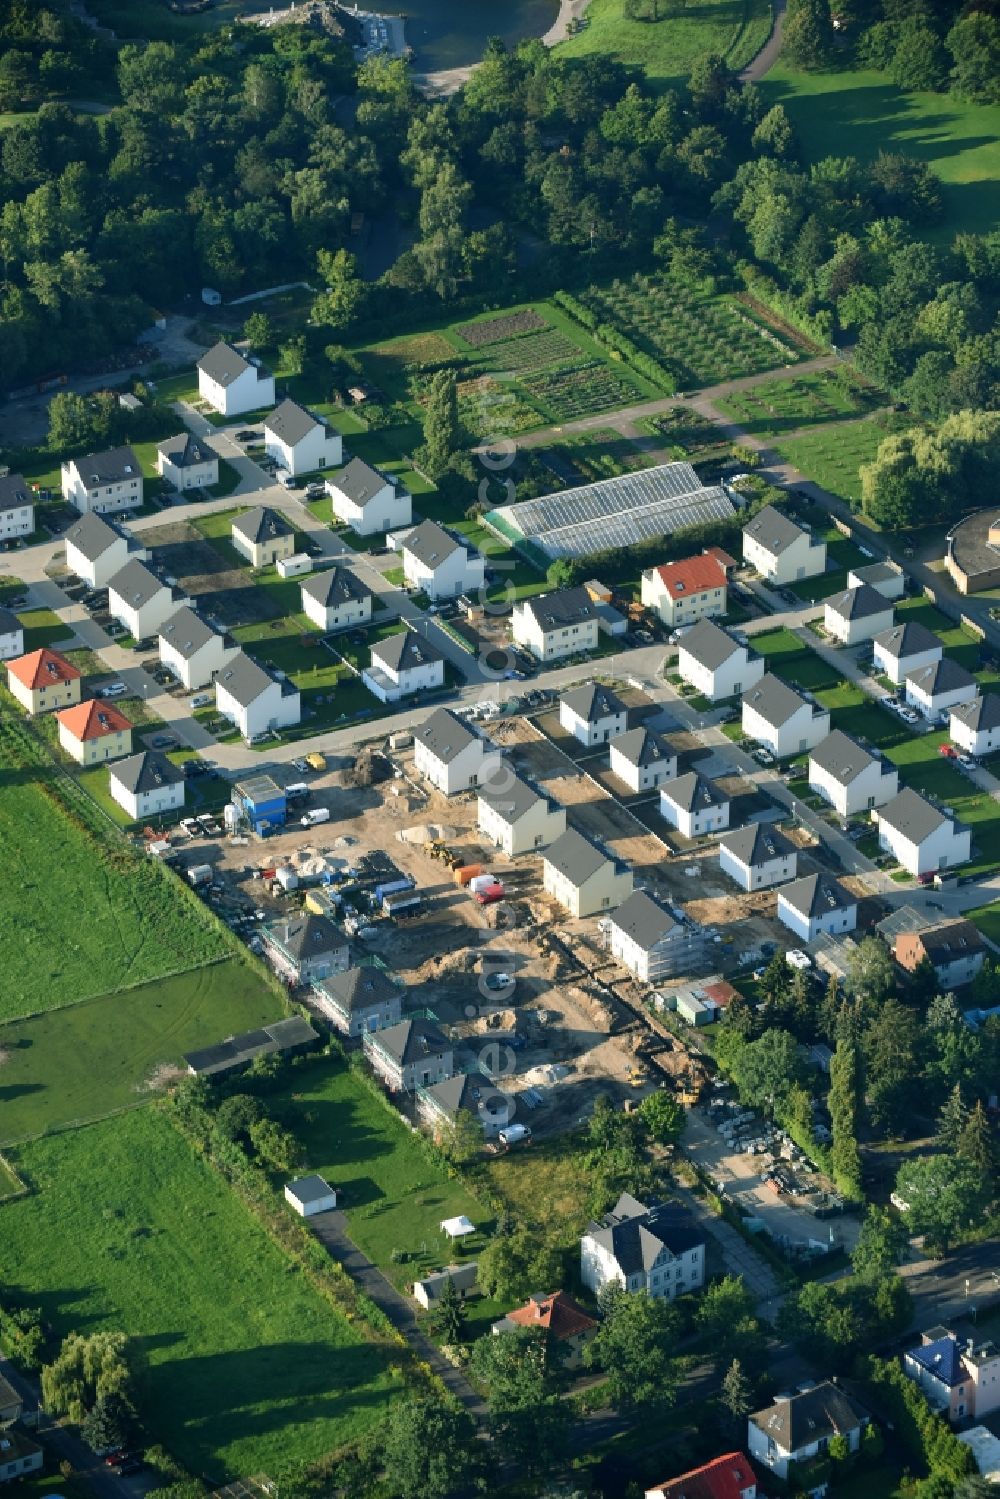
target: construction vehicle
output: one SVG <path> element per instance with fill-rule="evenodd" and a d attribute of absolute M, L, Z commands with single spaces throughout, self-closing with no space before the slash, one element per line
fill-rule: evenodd
<path fill-rule="evenodd" d="M 644 1069 L 632 1065 L 629 1070 L 627 1080 L 630 1086 L 638 1088 L 644 1086 L 649 1079 Z"/>

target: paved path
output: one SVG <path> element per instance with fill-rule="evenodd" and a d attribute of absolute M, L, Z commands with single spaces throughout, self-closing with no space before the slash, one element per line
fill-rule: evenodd
<path fill-rule="evenodd" d="M 780 54 L 786 5 L 786 0 L 773 0 L 773 18 L 771 34 L 764 46 L 751 62 L 739 75 L 741 81 L 747 83 L 760 81 L 776 63 Z"/>
<path fill-rule="evenodd" d="M 340 1263 L 362 1290 L 383 1312 L 406 1339 L 417 1356 L 429 1365 L 454 1397 L 458 1399 L 479 1423 L 486 1420 L 486 1405 L 461 1372 L 452 1365 L 420 1328 L 417 1315 L 409 1301 L 362 1252 L 347 1233 L 345 1214 L 337 1210 L 314 1216 L 310 1221 L 311 1228 L 331 1256 Z"/>

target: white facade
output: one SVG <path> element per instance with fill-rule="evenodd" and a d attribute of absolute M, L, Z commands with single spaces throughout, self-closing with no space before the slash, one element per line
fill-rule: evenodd
<path fill-rule="evenodd" d="M 514 605 L 511 618 L 512 639 L 541 662 L 548 662 L 578 653 L 596 650 L 599 640 L 599 619 L 597 608 L 583 587 L 577 587 L 539 596 Z"/>
<path fill-rule="evenodd" d="M 860 614 L 856 617 L 846 617 L 828 600 L 824 607 L 824 627 L 828 634 L 843 644 L 853 646 L 873 639 L 877 635 L 892 627 L 894 619 L 894 609 L 890 600 L 883 600 L 884 608 L 876 612 Z"/>
<path fill-rule="evenodd" d="M 326 489 L 331 499 L 333 514 L 338 521 L 352 528 L 357 534 L 365 536 L 396 530 L 412 524 L 412 499 L 409 492 L 364 465 L 359 466 L 373 477 L 356 484 L 351 481 L 360 471 L 354 467 L 360 462 L 355 459 L 341 474 L 326 481 Z M 349 487 L 342 489 L 341 481 Z"/>
<path fill-rule="evenodd" d="M 585 839 L 571 830 L 550 847 L 543 856 L 543 889 L 575 919 L 603 913 L 622 903 L 633 890 L 633 874 L 630 868 L 615 863 L 610 857 L 602 855 Z M 568 839 L 573 842 L 573 857 L 567 860 L 563 857 Z"/>
<path fill-rule="evenodd" d="M 743 888 L 746 892 L 772 887 L 797 877 L 797 851 L 793 849 L 775 857 L 748 864 L 741 861 L 722 843 L 720 847 L 720 868 Z"/>
<path fill-rule="evenodd" d="M 630 751 L 621 749 L 614 741 L 610 743 L 610 771 L 634 793 L 655 790 L 677 775 L 677 754 L 667 753 L 655 758 L 646 757 L 641 763 L 632 758 Z"/>
<path fill-rule="evenodd" d="M 191 643 L 194 648 L 189 648 L 186 631 L 170 628 L 179 617 L 176 613 L 162 624 L 158 640 L 160 662 L 189 690 L 196 690 L 211 684 L 215 676 L 240 650 L 236 642 L 213 631 L 198 635 Z"/>
<path fill-rule="evenodd" d="M 320 1176 L 310 1176 L 289 1182 L 284 1189 L 284 1198 L 301 1217 L 310 1217 L 320 1213 L 335 1210 L 337 1205 L 337 1192 Z"/>
<path fill-rule="evenodd" d="M 3 609 L 0 613 L 0 660 L 4 661 L 18 658 L 24 654 L 24 635 L 23 628 L 15 615 Z"/>
<path fill-rule="evenodd" d="M 445 679 L 445 662 L 436 652 L 428 652 L 414 635 L 414 642 L 401 660 L 388 659 L 373 647 L 371 653 L 371 665 L 362 672 L 362 679 L 365 685 L 381 702 L 392 702 L 418 693 L 433 691 L 442 687 Z"/>
<path fill-rule="evenodd" d="M 714 702 L 724 700 L 744 692 L 756 684 L 764 674 L 765 664 L 763 659 L 751 653 L 748 647 L 734 641 L 732 650 L 725 660 L 714 666 L 706 665 L 686 649 L 684 636 L 680 642 L 678 654 L 678 674 L 700 693 Z"/>
<path fill-rule="evenodd" d="M 803 942 L 811 942 L 821 935 L 842 935 L 855 930 L 857 919 L 857 902 L 845 905 L 838 904 L 809 911 L 801 910 L 790 902 L 785 892 L 790 888 L 794 893 L 801 881 L 797 881 L 791 886 L 777 889 L 777 918 Z"/>
<path fill-rule="evenodd" d="M 171 588 L 162 583 L 148 597 L 144 593 L 140 598 L 129 592 L 118 593 L 114 579 L 109 586 L 108 611 L 111 617 L 118 620 L 135 640 L 141 640 L 156 635 L 160 627 L 176 610 L 177 604 Z"/>
<path fill-rule="evenodd" d="M 308 586 L 301 585 L 302 613 L 322 631 L 327 632 L 370 623 L 372 618 L 373 596 L 367 591 L 362 598 L 346 596 L 327 603 L 322 602 Z M 322 573 L 316 577 L 322 578 Z"/>
<path fill-rule="evenodd" d="M 661 622 L 671 629 L 692 623 L 701 618 L 725 615 L 727 605 L 727 586 L 725 569 L 717 559 L 707 554 L 686 561 L 649 569 L 641 575 L 641 603 L 657 615 Z"/>
<path fill-rule="evenodd" d="M 596 1297 L 605 1286 L 617 1284 L 629 1293 L 644 1292 L 653 1298 L 670 1300 L 702 1287 L 705 1275 L 705 1244 L 697 1241 L 693 1220 L 680 1209 L 681 1226 L 672 1218 L 671 1207 L 648 1209 L 624 1193 L 612 1213 L 600 1222 L 591 1224 L 581 1239 L 581 1280 Z"/>
<path fill-rule="evenodd" d="M 19 474 L 11 474 L 0 478 L 0 540 L 7 541 L 29 536 L 34 531 L 34 505 L 33 494 L 26 480 Z"/>
<path fill-rule="evenodd" d="M 927 690 L 918 675 L 907 676 L 905 684 L 905 698 L 908 704 L 914 707 L 925 717 L 933 717 L 938 713 L 945 712 L 964 702 L 971 702 L 978 694 L 978 685 L 975 679 L 971 677 L 966 681 L 960 681 L 942 690 Z"/>
<path fill-rule="evenodd" d="M 889 677 L 895 686 L 902 685 L 908 674 L 941 659 L 943 652 L 943 645 L 913 653 L 902 658 L 894 656 L 876 639 L 873 643 L 874 669 Z"/>
<path fill-rule="evenodd" d="M 133 822 L 164 814 L 183 808 L 185 801 L 185 783 L 183 779 L 157 786 L 148 790 L 136 792 L 118 781 L 115 774 L 116 766 L 109 767 L 109 791 L 111 796 L 123 809 Z"/>
<path fill-rule="evenodd" d="M 199 364 L 199 397 L 221 414 L 228 417 L 234 417 L 275 405 L 275 381 L 273 375 L 246 361 L 246 367 L 227 383 L 222 383 Z"/>
<path fill-rule="evenodd" d="M 824 740 L 830 732 L 831 721 L 830 712 L 804 700 L 782 723 L 774 723 L 754 704 L 752 693 L 743 695 L 741 726 L 745 735 L 767 748 L 778 758 L 784 758 L 808 752 Z"/>
<path fill-rule="evenodd" d="M 942 871 L 967 862 L 971 856 L 971 830 L 948 817 L 944 817 L 938 826 L 921 837 L 890 825 L 877 814 L 879 846 L 893 856 L 902 867 L 914 876 Z"/>
<path fill-rule="evenodd" d="M 115 533 L 109 535 L 107 547 L 96 556 L 86 554 L 74 544 L 72 537 L 75 526 L 66 533 L 66 565 L 72 573 L 93 588 L 104 588 L 125 565 L 129 558 L 129 546 L 126 538 Z"/>
<path fill-rule="evenodd" d="M 298 725 L 301 715 L 301 701 L 298 691 L 283 691 L 281 681 L 270 680 L 250 702 L 240 702 L 226 686 L 227 667 L 216 679 L 216 706 L 219 713 L 237 726 L 246 741 L 271 730 Z"/>
<path fill-rule="evenodd" d="M 446 756 L 437 748 L 421 739 L 418 731 L 414 738 L 414 769 L 448 797 L 470 789 L 489 774 L 491 769 L 499 760 L 498 752 L 487 753 L 490 747 L 477 735 L 451 756 Z"/>
<path fill-rule="evenodd" d="M 157 450 L 157 469 L 159 476 L 181 492 L 215 486 L 219 481 L 219 458 L 205 443 L 188 436 L 160 444 Z"/>
<path fill-rule="evenodd" d="M 307 430 L 297 433 L 294 442 L 271 425 L 276 413 L 264 421 L 264 445 L 266 454 L 293 477 L 341 464 L 343 460 L 343 441 L 341 435 L 317 418 Z"/>
<path fill-rule="evenodd" d="M 485 578 L 485 561 L 481 555 L 453 542 L 445 531 L 432 522 L 425 522 L 411 533 L 415 550 L 410 549 L 410 538 L 404 539 L 402 546 L 404 576 L 407 586 L 421 590 L 433 601 L 454 598 L 465 592 L 476 593 L 483 589 Z M 440 533 L 437 542 L 428 540 L 433 533 Z"/>
<path fill-rule="evenodd" d="M 814 542 L 811 534 L 768 505 L 743 530 L 743 560 L 769 582 L 784 585 L 823 573 L 826 567 L 826 542 Z"/>
<path fill-rule="evenodd" d="M 693 798 L 687 795 L 687 784 L 694 772 L 660 787 L 660 815 L 689 840 L 729 828 L 730 802 L 699 777 L 699 786 Z"/>
<path fill-rule="evenodd" d="M 824 798 L 844 818 L 884 805 L 898 793 L 899 785 L 898 770 L 888 762 L 875 759 L 866 762 L 850 780 L 844 781 L 836 769 L 821 766 L 810 756 L 808 776 L 810 788 Z"/>
<path fill-rule="evenodd" d="M 143 478 L 140 465 L 130 449 L 71 460 L 61 465 L 61 488 L 64 501 L 82 513 L 111 514 L 140 508 L 143 502 Z"/>
<path fill-rule="evenodd" d="M 611 712 L 589 720 L 583 716 L 568 701 L 562 700 L 560 704 L 559 716 L 560 726 L 584 745 L 591 747 L 607 743 L 616 736 L 625 732 L 627 725 L 627 710 L 622 704 L 619 711 Z"/>
<path fill-rule="evenodd" d="M 951 709 L 949 734 L 953 743 L 966 753 L 977 757 L 990 755 L 1000 748 L 1000 700 L 993 694 L 986 693 L 983 698 Z"/>
<path fill-rule="evenodd" d="M 505 811 L 498 796 L 487 801 L 481 793 L 478 802 L 478 827 L 485 837 L 509 857 L 535 851 L 553 842 L 566 831 L 567 821 L 566 809 L 551 802 L 541 793 L 521 810 L 514 806 Z"/>
<path fill-rule="evenodd" d="M 747 1449 L 752 1460 L 774 1472 L 777 1477 L 783 1480 L 789 1476 L 790 1465 L 807 1463 L 826 1452 L 832 1432 L 828 1430 L 819 1430 L 815 1439 L 801 1442 L 793 1448 L 785 1447 L 765 1421 L 763 1428 L 757 1425 L 757 1417 L 751 1416 L 748 1422 Z M 862 1425 L 859 1421 L 842 1431 L 851 1453 L 856 1453 L 861 1445 Z M 810 1491 L 814 1499 L 820 1493 L 825 1494 L 829 1485 L 824 1480 L 819 1489 Z M 793 1399 L 803 1398 L 796 1395 Z"/>

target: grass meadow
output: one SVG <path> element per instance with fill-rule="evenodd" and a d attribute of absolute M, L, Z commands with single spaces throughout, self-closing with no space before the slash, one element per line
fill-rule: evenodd
<path fill-rule="evenodd" d="M 663 6 L 664 18 L 655 23 L 624 19 L 621 0 L 590 0 L 583 29 L 559 45 L 557 55 L 568 58 L 603 56 L 642 68 L 651 84 L 665 87 L 682 83 L 696 60 L 707 53 L 720 53 L 735 72 L 745 66 L 765 44 L 771 28 L 771 7 L 765 0 L 718 0 L 686 10 Z"/>

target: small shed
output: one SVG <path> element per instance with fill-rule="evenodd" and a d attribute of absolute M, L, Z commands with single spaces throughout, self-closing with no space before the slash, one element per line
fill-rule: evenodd
<path fill-rule="evenodd" d="M 201 288 L 201 299 L 204 305 L 211 306 L 219 306 L 222 302 L 222 296 L 220 292 L 215 289 L 208 287 Z"/>
<path fill-rule="evenodd" d="M 337 1193 L 318 1173 L 295 1179 L 284 1187 L 284 1195 L 287 1202 L 304 1218 L 335 1209 L 337 1205 Z"/>
<path fill-rule="evenodd" d="M 689 991 L 682 991 L 677 994 L 676 1001 L 676 1009 L 681 1018 L 691 1025 L 705 1025 L 715 1018 L 714 1011 L 710 1012 L 709 1008 L 700 997 Z"/>
<path fill-rule="evenodd" d="M 463 1238 L 476 1232 L 475 1227 L 465 1214 L 445 1220 L 441 1220 L 440 1229 L 452 1240 Z"/>
<path fill-rule="evenodd" d="M 271 829 L 283 827 L 287 820 L 287 799 L 284 789 L 269 774 L 261 773 L 236 783 L 233 790 L 233 800 L 242 816 L 258 836 L 266 836 Z"/>
<path fill-rule="evenodd" d="M 413 1290 L 414 1299 L 425 1309 L 429 1311 L 438 1301 L 446 1284 L 450 1282 L 463 1300 L 478 1292 L 478 1265 L 474 1260 L 461 1265 L 451 1265 L 414 1283 Z"/>

